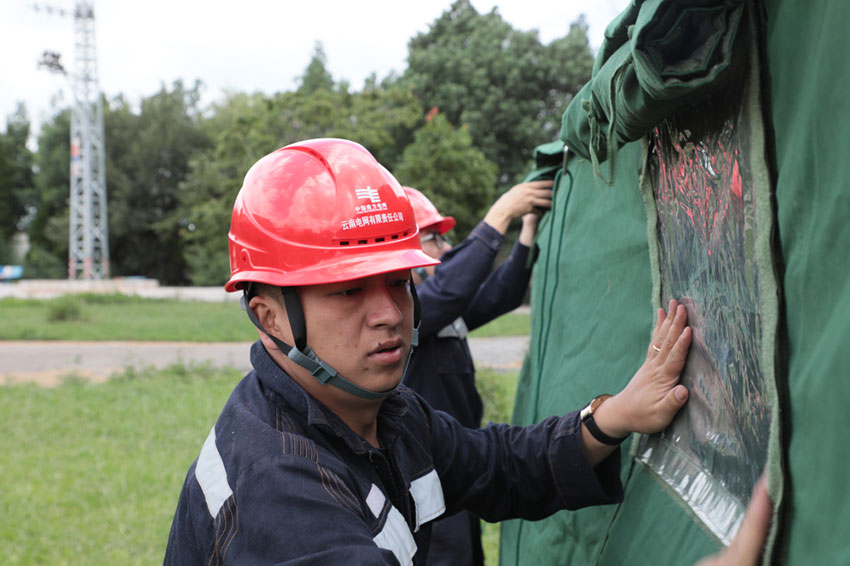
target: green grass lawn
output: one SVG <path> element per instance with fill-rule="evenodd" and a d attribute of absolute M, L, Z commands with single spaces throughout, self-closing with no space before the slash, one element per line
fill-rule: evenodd
<path fill-rule="evenodd" d="M 106 340 L 219 342 L 252 341 L 256 339 L 256 330 L 236 302 L 207 302 L 149 299 L 119 295 L 97 295 L 85 294 L 45 300 L 0 299 L 0 340 L 74 340 L 97 341 Z M 530 317 L 526 314 L 509 313 L 474 331 L 469 335 L 477 337 L 528 335 L 530 331 Z"/>
<path fill-rule="evenodd" d="M 530 315 L 521 313 L 507 313 L 485 325 L 470 332 L 471 337 L 517 336 L 529 336 L 531 331 L 530 324 Z"/>
<path fill-rule="evenodd" d="M 165 371 L 125 375 L 98 386 L 73 379 L 56 388 L 40 388 L 33 385 L 4 386 L 0 391 L 0 412 L 3 416 L 0 438 L 0 469 L 4 470 L 0 492 L 0 540 L 4 564 L 24 565 L 41 564 L 61 565 L 94 564 L 150 565 L 162 563 L 165 543 L 182 481 L 204 438 L 240 375 L 235 370 L 175 367 Z"/>
<path fill-rule="evenodd" d="M 492 422 L 510 422 L 513 411 L 514 399 L 519 376 L 519 372 L 500 372 L 488 369 L 479 369 L 476 374 L 476 383 L 484 405 L 484 414 L 482 425 Z M 485 556 L 485 566 L 498 566 L 500 525 L 482 522 L 482 544 Z"/>
<path fill-rule="evenodd" d="M 89 340 L 93 341 L 112 340 L 162 341 L 252 341 L 256 339 L 256 331 L 237 302 L 206 302 L 148 299 L 118 295 L 68 295 L 56 299 L 42 300 L 0 299 L 0 340 Z"/>
<path fill-rule="evenodd" d="M 161 371 L 129 372 L 97 386 L 72 378 L 56 388 L 40 388 L 31 384 L 0 387 L 0 412 L 3 416 L 0 437 L 0 469 L 4 470 L 0 487 L 0 545 L 5 565 L 66 565 L 95 564 L 148 565 L 161 563 L 171 521 L 184 476 L 241 373 L 229 369 L 175 366 Z M 509 420 L 517 374 L 482 371 L 478 379 L 486 409 L 485 422 Z M 498 525 L 485 525 L 484 543 L 488 566 L 498 564 Z"/>
<path fill-rule="evenodd" d="M 249 342 L 257 339 L 257 332 L 237 303 L 229 302 L 213 303 L 164 299 L 147 299 L 122 295 L 68 295 L 55 299 L 0 299 L 0 340 L 123 340 L 197 342 Z M 531 327 L 529 314 L 508 313 L 470 333 L 474 337 L 505 336 L 524 336 L 529 334 Z"/>
<path fill-rule="evenodd" d="M 0 470 L 4 471 L 0 488 L 0 545 L 5 565 L 115 564 L 142 565 L 160 564 L 183 478 L 241 373 L 231 368 L 173 366 L 164 370 L 133 370 L 97 386 L 72 377 L 56 388 L 41 388 L 34 385 L 0 386 Z M 72 339 L 85 340 L 253 341 L 257 332 L 237 304 L 144 299 L 115 295 L 86 295 L 47 300 L 0 299 L 0 340 Z M 485 407 L 484 421 L 509 422 L 518 373 L 480 370 L 477 379 Z M 529 315 L 508 314 L 473 332 L 471 336 L 527 335 L 530 328 Z M 497 566 L 499 526 L 485 523 L 483 537 L 488 566 Z"/>

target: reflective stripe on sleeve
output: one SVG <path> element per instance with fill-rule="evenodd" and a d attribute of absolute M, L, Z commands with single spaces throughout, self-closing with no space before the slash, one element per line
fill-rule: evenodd
<path fill-rule="evenodd" d="M 232 494 L 232 490 L 228 483 L 225 467 L 216 445 L 215 427 L 213 427 L 204 443 L 196 465 L 195 476 L 204 494 L 207 506 L 212 517 L 215 518 L 222 505 Z"/>
<path fill-rule="evenodd" d="M 436 470 L 432 470 L 431 472 L 411 482 L 410 491 L 415 503 L 416 513 L 416 531 L 418 531 L 421 525 L 442 515 L 446 510 L 441 482 Z"/>
<path fill-rule="evenodd" d="M 379 517 L 383 509 L 386 498 L 379 488 L 376 484 L 372 484 L 372 486 L 366 500 L 368 506 L 375 517 Z"/>
<path fill-rule="evenodd" d="M 391 551 L 402 566 L 408 566 L 412 564 L 412 559 L 417 550 L 417 546 L 408 526 L 400 512 L 394 506 L 390 505 L 386 520 L 382 529 L 373 539 L 376 545 L 380 548 Z M 377 485 L 373 484 L 366 499 L 367 505 L 376 518 L 380 516 L 387 501 L 385 496 Z"/>

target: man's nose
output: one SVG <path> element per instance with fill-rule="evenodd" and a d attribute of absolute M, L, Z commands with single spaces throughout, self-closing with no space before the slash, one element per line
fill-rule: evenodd
<path fill-rule="evenodd" d="M 369 309 L 368 320 L 370 325 L 375 326 L 387 325 L 388 326 L 395 326 L 401 323 L 404 319 L 404 313 L 401 306 L 397 303 L 396 299 L 389 286 L 384 283 L 375 284 L 369 295 Z"/>

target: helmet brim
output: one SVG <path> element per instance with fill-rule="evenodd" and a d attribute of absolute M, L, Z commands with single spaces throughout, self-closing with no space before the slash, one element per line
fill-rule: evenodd
<path fill-rule="evenodd" d="M 277 286 L 299 286 L 329 284 L 360 279 L 377 275 L 415 268 L 437 265 L 441 262 L 417 249 L 402 249 L 358 254 L 342 259 L 337 257 L 324 262 L 320 261 L 308 268 L 289 273 L 276 270 L 244 270 L 235 275 L 225 286 L 226 292 L 233 292 L 241 289 L 244 282 L 264 283 Z"/>
<path fill-rule="evenodd" d="M 432 223 L 425 227 L 420 227 L 420 231 L 430 230 L 436 228 L 441 235 L 444 234 L 450 230 L 456 225 L 456 221 L 454 217 L 448 216 L 446 217 L 442 217 L 439 221 Z"/>

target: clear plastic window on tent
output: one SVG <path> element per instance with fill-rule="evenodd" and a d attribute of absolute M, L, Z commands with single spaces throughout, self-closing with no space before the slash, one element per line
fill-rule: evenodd
<path fill-rule="evenodd" d="M 666 305 L 671 297 L 680 299 L 687 309 L 694 337 L 682 380 L 691 393 L 687 406 L 663 433 L 644 438 L 637 456 L 679 495 L 699 519 L 722 541 L 728 543 L 738 528 L 753 486 L 766 462 L 770 419 L 769 403 L 760 358 L 763 330 L 758 277 L 774 275 L 759 273 L 756 258 L 756 217 L 753 179 L 749 167 L 749 132 L 738 110 L 717 111 L 715 107 L 709 112 L 691 111 L 664 121 L 652 131 L 649 172 L 655 198 L 662 305 Z M 708 121 L 719 116 L 732 116 L 724 120 Z"/>

